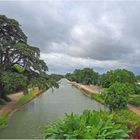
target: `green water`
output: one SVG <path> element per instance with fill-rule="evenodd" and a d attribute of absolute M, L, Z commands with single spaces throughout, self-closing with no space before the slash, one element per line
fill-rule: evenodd
<path fill-rule="evenodd" d="M 64 79 L 63 79 L 60 84 L 60 88 L 53 91 L 50 89 L 42 94 L 42 95 L 35 99 L 31 102 L 26 105 L 20 110 L 15 113 L 9 120 L 8 123 L 8 127 L 2 130 L 0 130 L 0 138 L 11 138 L 15 139 L 20 138 L 27 138 L 25 139 L 33 138 L 44 138 L 44 127 L 48 124 L 53 122 L 58 118 L 64 119 L 63 118 L 65 114 L 65 113 L 69 113 L 73 112 L 78 113 L 82 113 L 82 111 L 86 109 L 97 110 L 101 110 L 99 109 L 105 110 L 104 106 L 97 102 L 93 100 L 92 100 L 81 93 L 82 92 L 70 84 Z"/>

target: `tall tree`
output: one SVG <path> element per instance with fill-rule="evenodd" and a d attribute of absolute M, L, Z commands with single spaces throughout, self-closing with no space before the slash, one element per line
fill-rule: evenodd
<path fill-rule="evenodd" d="M 31 46 L 27 44 L 27 36 L 25 35 L 20 27 L 19 23 L 16 20 L 5 17 L 7 16 L 1 15 L 0 16 L 0 74 L 3 75 L 3 72 L 13 72 L 14 68 L 18 66 L 23 68 L 24 70 L 23 75 L 29 76 L 28 77 L 28 82 L 30 82 L 32 78 L 33 77 L 42 73 L 48 70 L 48 68 L 46 64 L 43 60 L 40 59 L 40 52 L 39 48 Z M 5 86 L 3 79 L 5 78 L 2 76 L 0 76 L 0 97 L 3 98 L 6 96 L 6 89 L 5 91 L 6 84 Z M 16 74 L 18 74 L 17 71 Z M 10 78 L 14 76 L 9 77 Z"/>

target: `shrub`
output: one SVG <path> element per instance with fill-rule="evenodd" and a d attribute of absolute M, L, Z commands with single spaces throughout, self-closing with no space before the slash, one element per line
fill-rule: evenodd
<path fill-rule="evenodd" d="M 18 90 L 16 89 L 20 89 L 17 91 L 22 90 L 24 90 L 27 86 L 27 77 L 22 74 L 15 73 L 11 72 L 3 72 L 3 75 L 1 77 L 1 84 L 2 82 L 4 86 L 4 90 L 8 93 L 14 92 Z"/>
<path fill-rule="evenodd" d="M 6 115 L 1 115 L 0 118 L 0 128 L 4 128 L 7 127 L 7 120 L 8 116 Z"/>
<path fill-rule="evenodd" d="M 109 87 L 106 91 L 102 93 L 102 95 L 105 101 L 105 104 L 109 107 L 110 111 L 112 111 L 118 109 L 125 108 L 127 106 L 128 98 L 128 92 L 129 92 L 127 87 L 126 84 L 121 83 L 117 82 L 114 83 L 114 84 Z"/>
<path fill-rule="evenodd" d="M 133 112 L 127 108 L 125 109 L 123 109 L 118 111 L 114 113 L 114 118 L 117 123 L 119 123 L 129 126 L 127 127 L 133 131 L 130 133 L 129 134 L 129 138 L 134 139 L 139 139 L 140 137 L 140 117 Z"/>
<path fill-rule="evenodd" d="M 126 126 L 121 124 L 118 124 L 114 122 L 113 115 L 108 115 L 110 114 L 103 112 L 91 111 L 85 110 L 82 115 L 78 115 L 71 113 L 73 114 L 67 115 L 67 113 L 63 121 L 59 120 L 55 122 L 55 124 L 46 128 L 45 131 L 45 137 L 47 138 L 51 138 L 56 139 L 54 138 L 61 139 L 109 139 L 120 138 L 124 138 L 128 137 L 128 130 Z"/>

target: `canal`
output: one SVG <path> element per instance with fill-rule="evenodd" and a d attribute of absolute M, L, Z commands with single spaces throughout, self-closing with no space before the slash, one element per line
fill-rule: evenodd
<path fill-rule="evenodd" d="M 84 109 L 99 110 L 105 110 L 105 107 L 99 103 L 94 100 L 87 97 L 83 94 L 82 94 L 80 90 L 68 83 L 66 79 L 61 80 L 61 81 L 59 89 L 54 89 L 53 93 L 51 89 L 50 89 L 45 92 L 40 96 L 24 106 L 21 110 L 18 111 L 9 119 L 8 123 L 8 127 L 2 130 L 0 130 L 0 138 L 7 138 L 20 139 L 25 138 L 23 139 L 38 138 L 44 138 L 44 127 L 53 122 L 58 118 L 63 119 L 65 113 L 72 113 L 70 112 L 78 113 L 82 113 Z"/>

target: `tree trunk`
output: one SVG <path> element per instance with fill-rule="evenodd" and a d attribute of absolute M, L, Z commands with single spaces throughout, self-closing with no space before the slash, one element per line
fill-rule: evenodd
<path fill-rule="evenodd" d="M 4 87 L 1 83 L 0 85 L 0 98 L 3 98 L 5 96 Z"/>
<path fill-rule="evenodd" d="M 6 94 L 5 89 L 4 91 L 4 87 L 1 83 L 0 85 L 0 98 L 7 102 L 11 101 L 11 100 Z"/>

